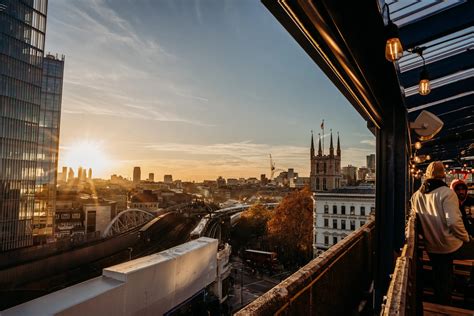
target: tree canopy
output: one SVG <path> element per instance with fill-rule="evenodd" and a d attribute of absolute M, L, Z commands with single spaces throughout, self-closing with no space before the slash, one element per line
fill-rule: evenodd
<path fill-rule="evenodd" d="M 313 204 L 311 190 L 307 187 L 301 190 L 295 191 L 286 196 L 273 212 L 271 218 L 268 222 L 267 227 L 269 237 L 272 243 L 278 250 L 280 260 L 295 264 L 299 264 L 307 262 L 312 257 Z"/>

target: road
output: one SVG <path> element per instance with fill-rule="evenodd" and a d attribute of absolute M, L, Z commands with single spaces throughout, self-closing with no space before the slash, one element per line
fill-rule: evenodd
<path fill-rule="evenodd" d="M 231 261 L 232 267 L 232 276 L 234 280 L 234 285 L 230 292 L 230 295 L 228 303 L 233 313 L 237 311 L 268 291 L 280 282 L 280 277 L 283 274 L 270 276 L 265 274 L 260 274 L 244 264 L 239 257 L 232 257 Z"/>

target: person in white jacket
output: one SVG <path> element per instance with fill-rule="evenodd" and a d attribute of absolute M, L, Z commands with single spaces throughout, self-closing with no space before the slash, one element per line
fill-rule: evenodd
<path fill-rule="evenodd" d="M 461 258 L 465 259 L 469 257 L 472 247 L 468 233 L 465 228 L 459 208 L 457 196 L 454 191 L 450 190 L 444 181 L 445 173 L 443 162 L 436 161 L 429 164 L 425 175 L 426 179 L 418 191 L 413 194 L 411 201 L 412 209 L 417 213 L 417 219 L 421 225 L 422 233 L 424 240 L 425 248 L 429 256 L 433 269 L 433 283 L 436 301 L 440 304 L 449 304 L 451 301 L 451 294 L 453 278 L 453 258 Z"/>

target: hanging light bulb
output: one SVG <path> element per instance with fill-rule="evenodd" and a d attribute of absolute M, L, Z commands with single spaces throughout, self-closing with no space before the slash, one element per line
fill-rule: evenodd
<path fill-rule="evenodd" d="M 385 51 L 385 56 L 388 61 L 393 62 L 397 60 L 403 56 L 403 47 L 400 40 L 398 32 L 398 28 L 393 22 L 389 21 L 389 23 L 386 27 L 387 37 Z"/>
<path fill-rule="evenodd" d="M 427 95 L 431 92 L 429 77 L 428 78 L 428 73 L 425 66 L 423 66 L 423 69 L 421 73 L 420 72 L 419 91 L 420 95 Z"/>
<path fill-rule="evenodd" d="M 415 149 L 419 150 L 419 148 L 420 150 L 422 146 L 421 142 L 416 142 L 414 145 Z"/>
<path fill-rule="evenodd" d="M 390 20 L 390 16 L 389 9 L 387 4 L 385 4 L 387 11 L 388 23 L 385 28 L 386 35 L 386 39 L 385 56 L 388 61 L 393 62 L 397 60 L 403 56 L 403 47 L 400 40 L 399 31 L 397 26 Z"/>
<path fill-rule="evenodd" d="M 427 48 L 425 47 L 415 47 L 412 51 L 413 53 L 417 53 L 422 59 L 423 63 L 423 67 L 421 72 L 420 73 L 420 77 L 418 90 L 420 95 L 427 95 L 429 94 L 431 90 L 430 86 L 429 75 L 426 66 L 425 59 L 423 55 L 423 51 Z"/>

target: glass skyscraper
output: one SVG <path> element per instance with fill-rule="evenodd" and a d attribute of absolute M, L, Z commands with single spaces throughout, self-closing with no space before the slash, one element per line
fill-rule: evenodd
<path fill-rule="evenodd" d="M 47 0 L 0 0 L 0 251 L 33 245 L 33 221 L 35 201 L 35 191 L 41 106 L 42 70 L 46 24 Z"/>
<path fill-rule="evenodd" d="M 55 214 L 57 174 L 60 120 L 63 79 L 64 65 L 64 55 L 60 59 L 50 54 L 43 59 L 43 71 L 39 125 L 37 163 L 35 204 L 33 222 L 33 237 L 35 242 L 44 242 L 46 238 L 53 235 L 53 227 Z"/>

